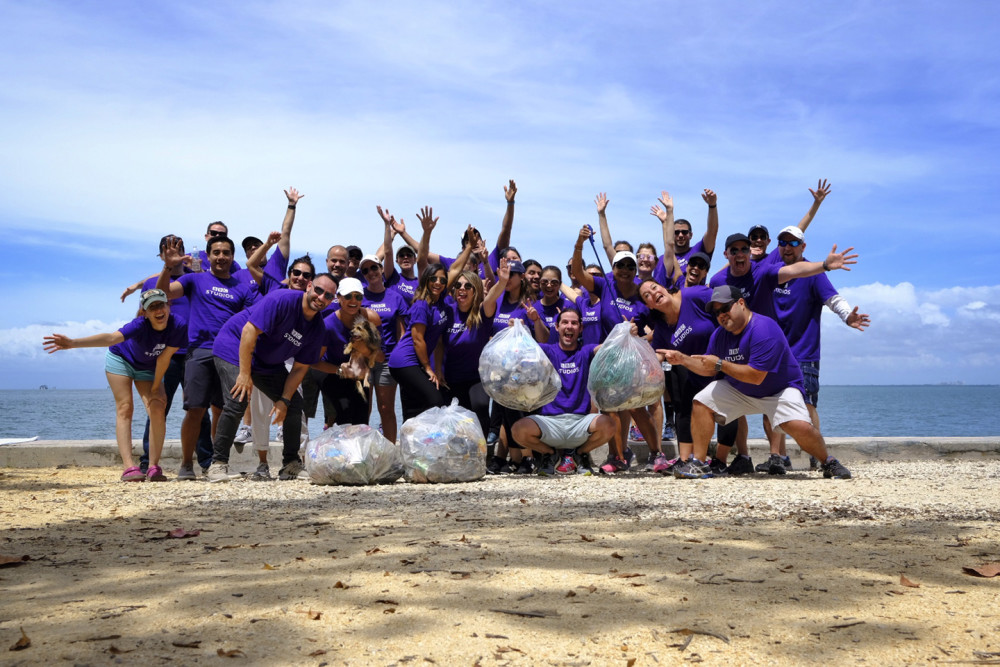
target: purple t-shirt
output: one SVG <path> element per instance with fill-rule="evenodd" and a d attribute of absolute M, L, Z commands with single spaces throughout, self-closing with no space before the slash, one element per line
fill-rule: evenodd
<path fill-rule="evenodd" d="M 478 369 L 480 356 L 492 333 L 493 318 L 486 316 L 481 309 L 479 326 L 472 328 L 467 327 L 469 312 L 462 312 L 455 301 L 448 297 L 448 323 L 444 335 L 445 354 L 443 367 L 446 383 L 475 382 L 480 380 Z"/>
<path fill-rule="evenodd" d="M 499 248 L 495 247 L 488 257 L 487 260 L 495 276 L 499 266 Z M 439 261 L 445 268 L 446 272 L 450 271 L 451 268 L 457 259 L 441 256 L 439 254 Z M 486 279 L 485 269 L 481 264 L 478 268 L 478 272 L 479 276 L 482 280 Z"/>
<path fill-rule="evenodd" d="M 707 255 L 711 261 L 714 252 L 705 252 L 703 240 L 701 240 L 690 246 L 686 252 L 676 255 L 677 260 L 681 270 L 681 274 L 673 284 L 668 284 L 667 271 L 665 266 L 663 256 L 660 257 L 653 272 L 653 279 L 660 284 L 667 287 L 678 286 L 683 285 L 684 277 L 690 256 L 697 252 L 701 252 Z"/>
<path fill-rule="evenodd" d="M 549 341 L 556 341 L 558 335 L 556 331 L 556 320 L 560 312 L 564 309 L 573 305 L 570 301 L 560 294 L 558 299 L 553 305 L 544 305 L 541 299 L 534 302 L 533 306 L 539 314 L 542 320 L 549 329 L 550 333 Z"/>
<path fill-rule="evenodd" d="M 497 300 L 497 308 L 493 319 L 492 332 L 494 336 L 509 327 L 510 318 L 521 319 L 529 331 L 533 333 L 533 324 L 529 319 L 526 311 L 520 303 L 520 301 L 511 303 L 507 298 L 507 293 L 503 293 Z"/>
<path fill-rule="evenodd" d="M 190 315 L 188 321 L 188 349 L 201 348 L 211 348 L 217 333 L 231 316 L 253 304 L 257 293 L 256 289 L 234 277 L 223 280 L 216 277 L 212 273 L 200 272 L 183 275 L 177 281 L 182 285 L 185 295 L 190 299 Z"/>
<path fill-rule="evenodd" d="M 389 289 L 396 291 L 404 300 L 407 306 L 411 305 L 416 290 L 419 284 L 419 277 L 416 276 L 411 279 L 404 277 L 398 270 L 393 273 L 392 277 L 384 282 L 384 286 Z"/>
<path fill-rule="evenodd" d="M 822 310 L 826 301 L 838 293 L 824 273 L 812 276 L 794 279 L 773 289 L 773 300 L 778 322 L 784 332 L 796 360 L 800 362 L 820 362 L 820 325 Z"/>
<path fill-rule="evenodd" d="M 210 261 L 205 250 L 200 250 L 199 254 L 202 272 L 210 273 Z M 234 274 L 243 269 L 243 268 L 234 258 L 230 270 L 231 275 Z"/>
<path fill-rule="evenodd" d="M 185 324 L 185 328 L 190 315 L 190 305 L 187 296 L 182 296 L 170 301 L 171 314 L 178 316 Z M 142 288 L 143 292 L 147 290 L 156 288 L 158 280 L 157 276 L 144 281 Z M 184 343 L 175 354 L 186 354 L 187 340 Z M 185 273 L 191 273 L 191 270 L 185 268 Z M 171 277 L 171 282 L 175 282 L 177 278 Z"/>
<path fill-rule="evenodd" d="M 540 411 L 541 415 L 551 416 L 563 414 L 589 414 L 591 406 L 591 397 L 587 388 L 591 359 L 598 345 L 583 345 L 574 351 L 568 352 L 562 349 L 559 344 L 540 344 L 541 348 L 545 353 L 559 374 L 562 382 L 562 388 L 553 401 L 542 407 Z"/>
<path fill-rule="evenodd" d="M 729 382 L 735 389 L 748 396 L 758 398 L 773 396 L 790 387 L 804 391 L 803 377 L 799 366 L 779 325 L 769 317 L 754 313 L 743 331 L 738 335 L 731 334 L 722 327 L 717 328 L 709 343 L 707 353 L 733 363 L 746 365 L 767 373 L 760 386 L 739 381 L 728 375 L 724 375 L 724 380 Z"/>
<path fill-rule="evenodd" d="M 574 303 L 581 314 L 582 320 L 582 332 L 581 339 L 584 344 L 599 344 L 603 338 L 602 334 L 601 319 L 601 305 L 600 301 L 594 304 L 590 304 L 590 296 L 584 291 L 583 295 L 577 298 Z"/>
<path fill-rule="evenodd" d="M 681 301 L 680 310 L 676 324 L 669 324 L 664 317 L 655 316 L 651 312 L 648 318 L 653 330 L 652 345 L 653 349 L 674 349 L 688 355 L 697 355 L 704 354 L 712 335 L 717 327 L 717 321 L 705 311 L 705 305 L 711 298 L 712 290 L 704 285 L 680 289 Z"/>
<path fill-rule="evenodd" d="M 137 370 L 154 372 L 157 359 L 166 347 L 183 347 L 187 342 L 187 327 L 185 322 L 172 312 L 168 318 L 166 328 L 162 331 L 156 331 L 145 316 L 137 317 L 118 330 L 126 338 L 123 342 L 109 347 L 109 351 L 128 361 Z"/>
<path fill-rule="evenodd" d="M 649 311 L 642 302 L 637 289 L 631 298 L 621 297 L 614 279 L 608 280 L 599 276 L 594 276 L 595 290 L 600 296 L 602 332 L 602 342 L 615 326 L 625 320 L 634 320 L 638 323 Z"/>
<path fill-rule="evenodd" d="M 251 361 L 251 372 L 273 374 L 283 369 L 285 361 L 289 358 L 301 363 L 312 364 L 319 360 L 319 353 L 324 341 L 325 330 L 321 316 L 317 314 L 311 319 L 306 319 L 302 306 L 303 292 L 290 290 L 277 290 L 263 297 L 249 309 L 239 312 L 228 320 L 216 336 L 212 350 L 214 355 L 234 365 L 239 365 L 239 352 L 240 340 L 244 326 L 249 322 L 260 330 Z"/>
<path fill-rule="evenodd" d="M 263 270 L 264 275 L 270 276 L 280 283 L 285 278 L 288 268 L 288 259 L 281 251 L 280 247 L 276 247 L 270 258 L 267 261 Z"/>
<path fill-rule="evenodd" d="M 336 311 L 323 318 L 326 329 L 325 339 L 323 345 L 325 349 L 322 360 L 335 365 L 339 365 L 349 360 L 349 354 L 344 351 L 351 338 L 350 328 L 341 321 Z"/>
<path fill-rule="evenodd" d="M 422 299 L 415 299 L 410 307 L 408 315 L 409 321 L 407 329 L 389 357 L 388 364 L 390 368 L 402 368 L 421 365 L 415 351 L 412 335 L 412 328 L 414 324 L 421 324 L 425 325 L 424 338 L 428 359 L 433 354 L 438 341 L 447 326 L 448 318 L 447 314 L 448 306 L 443 298 L 432 304 Z"/>
<path fill-rule="evenodd" d="M 393 350 L 397 343 L 397 326 L 399 321 L 403 321 L 405 326 L 408 307 L 402 296 L 394 290 L 386 289 L 380 293 L 374 292 L 366 288 L 364 294 L 362 305 L 379 315 L 381 319 L 380 329 L 382 350 L 387 354 Z"/>
<path fill-rule="evenodd" d="M 775 314 L 772 292 L 778 283 L 778 273 L 783 265 L 762 261 L 750 263 L 750 271 L 739 277 L 732 276 L 728 266 L 712 276 L 709 282 L 711 288 L 727 284 L 739 288 L 749 308 L 754 312 L 773 318 Z"/>

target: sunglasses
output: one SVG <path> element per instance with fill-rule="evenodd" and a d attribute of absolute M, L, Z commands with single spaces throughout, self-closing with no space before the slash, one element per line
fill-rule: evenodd
<path fill-rule="evenodd" d="M 637 267 L 635 263 L 629 262 L 621 262 L 614 267 L 619 268 L 628 271 L 635 271 Z"/>
<path fill-rule="evenodd" d="M 314 276 L 314 274 L 310 272 L 297 269 L 291 269 L 289 274 L 293 277 L 303 277 L 307 280 L 311 280 Z"/>
<path fill-rule="evenodd" d="M 457 282 L 454 286 L 454 290 L 474 290 L 473 284 L 466 282 Z"/>
<path fill-rule="evenodd" d="M 727 250 L 731 254 L 748 254 L 750 250 L 748 246 L 743 246 L 739 247 L 732 247 Z"/>
<path fill-rule="evenodd" d="M 541 279 L 539 283 L 543 286 L 557 286 L 561 284 L 561 280 L 557 279 Z"/>
<path fill-rule="evenodd" d="M 316 295 L 321 298 L 328 298 L 332 299 L 334 295 L 334 292 L 330 290 L 326 290 L 318 286 L 314 285 L 312 289 Z"/>
<path fill-rule="evenodd" d="M 687 266 L 689 269 L 702 270 L 707 270 L 708 266 L 702 262 L 698 261 L 693 262 L 689 262 Z"/>
<path fill-rule="evenodd" d="M 751 241 L 761 241 L 766 240 L 770 237 L 764 234 L 751 234 L 749 237 Z"/>
<path fill-rule="evenodd" d="M 732 306 L 736 303 L 735 301 L 726 304 L 717 309 L 713 309 L 712 313 L 714 317 L 718 318 L 722 314 L 730 313 Z"/>
<path fill-rule="evenodd" d="M 640 254 L 636 257 L 640 260 L 650 261 L 654 261 L 658 258 L 654 255 L 648 254 Z"/>
<path fill-rule="evenodd" d="M 785 240 L 779 240 L 777 244 L 781 247 L 790 246 L 793 248 L 800 246 L 804 241 L 796 240 L 789 241 Z"/>
<path fill-rule="evenodd" d="M 410 253 L 401 253 L 396 256 L 397 261 L 400 260 L 411 260 L 415 259 L 415 255 Z"/>
<path fill-rule="evenodd" d="M 339 294 L 344 299 L 350 301 L 362 301 L 363 297 L 362 293 L 355 292 L 347 294 Z"/>
<path fill-rule="evenodd" d="M 443 285 L 447 284 L 447 277 L 435 277 L 428 278 L 428 283 L 433 284 L 435 283 Z"/>
<path fill-rule="evenodd" d="M 674 235 L 677 236 L 689 235 L 691 234 L 691 230 L 678 229 L 674 231 Z"/>
<path fill-rule="evenodd" d="M 362 274 L 366 275 L 372 273 L 380 271 L 382 269 L 376 264 L 369 264 L 369 265 L 360 269 Z"/>
<path fill-rule="evenodd" d="M 226 231 L 216 230 L 211 230 L 208 232 L 210 237 L 222 237 L 226 236 Z"/>

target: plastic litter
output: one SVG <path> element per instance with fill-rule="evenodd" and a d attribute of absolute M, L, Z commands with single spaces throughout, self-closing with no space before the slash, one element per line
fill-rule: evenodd
<path fill-rule="evenodd" d="M 449 406 L 432 408 L 405 422 L 400 431 L 400 439 L 405 476 L 408 481 L 418 483 L 446 483 L 475 481 L 485 476 L 486 444 L 479 421 L 474 413 L 459 406 L 456 398 Z"/>
<path fill-rule="evenodd" d="M 514 325 L 496 335 L 484 348 L 479 361 L 479 371 L 484 390 L 495 401 L 506 407 L 523 411 L 533 411 L 552 401 L 563 386 L 559 375 L 548 358 L 519 319 L 514 319 Z"/>
<path fill-rule="evenodd" d="M 376 430 L 367 425 L 335 425 L 309 441 L 306 447 L 305 466 L 311 480 L 314 484 L 364 485 L 392 483 L 400 478 L 404 471 L 400 449 Z"/>
<path fill-rule="evenodd" d="M 622 322 L 614 327 L 592 360 L 588 382 L 588 390 L 596 404 L 602 411 L 611 412 L 647 406 L 661 399 L 664 389 L 664 374 L 661 364 L 652 348 L 646 340 L 630 335 L 630 323 Z"/>

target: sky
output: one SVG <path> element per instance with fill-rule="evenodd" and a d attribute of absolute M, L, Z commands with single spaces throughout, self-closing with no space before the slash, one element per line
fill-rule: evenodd
<path fill-rule="evenodd" d="M 512 243 L 527 257 L 564 267 L 581 225 L 596 224 L 595 195 L 607 191 L 612 236 L 663 245 L 658 223 L 648 212 L 662 189 L 674 195 L 676 215 L 693 221 L 696 237 L 705 231 L 704 187 L 719 193 L 720 238 L 762 223 L 775 233 L 800 219 L 813 200 L 807 189 L 826 177 L 833 187 L 807 234 L 807 256 L 819 259 L 835 244 L 861 255 L 853 271 L 829 274 L 842 296 L 872 317 L 868 331 L 849 330 L 832 312 L 823 317 L 823 384 L 996 383 L 1000 366 L 1000 283 L 991 271 L 1000 241 L 996 200 L 999 165 L 1000 4 L 980 2 L 843 2 L 825 5 L 793 2 L 293 2 L 0 2 L 4 20 L 0 25 L 0 222 L 7 259 L 0 271 L 0 389 L 105 387 L 102 349 L 44 354 L 41 337 L 57 331 L 74 337 L 114 330 L 136 315 L 137 295 L 120 302 L 124 286 L 158 272 L 157 240 L 170 232 L 203 249 L 206 224 L 223 219 L 236 239 L 280 229 L 289 185 L 303 192 L 292 237 L 292 257 L 308 252 L 321 263 L 329 245 L 353 243 L 374 252 L 385 229 L 374 208 L 385 206 L 418 237 L 417 211 L 428 204 L 440 218 L 431 249 L 453 257 L 468 223 L 494 239 L 504 211 L 503 185 L 514 178 L 518 188 Z"/>

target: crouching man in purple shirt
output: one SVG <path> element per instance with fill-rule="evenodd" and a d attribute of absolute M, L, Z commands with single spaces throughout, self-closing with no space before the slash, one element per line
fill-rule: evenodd
<path fill-rule="evenodd" d="M 681 365 L 702 376 L 723 375 L 695 395 L 691 419 L 694 457 L 675 468 L 674 477 L 692 479 L 712 477 L 712 472 L 704 462 L 715 422 L 729 423 L 745 415 L 761 413 L 767 416 L 772 424 L 794 438 L 801 448 L 823 462 L 822 469 L 826 478 L 849 479 L 852 474 L 833 457 L 829 456 L 821 433 L 813 425 L 803 397 L 804 388 L 802 372 L 779 325 L 772 319 L 749 310 L 737 286 L 722 285 L 715 288 L 706 308 L 721 325 L 711 336 L 706 354 L 689 356 L 673 350 L 667 351 L 667 362 Z"/>
<path fill-rule="evenodd" d="M 336 286 L 331 274 L 321 274 L 306 286 L 305 293 L 294 290 L 276 290 L 269 293 L 250 308 L 235 315 L 222 327 L 213 344 L 214 361 L 223 389 L 224 404 L 217 428 L 212 463 L 207 474 L 209 482 L 229 481 L 229 455 L 239 425 L 247 408 L 251 390 L 255 387 L 273 401 L 273 424 L 283 424 L 283 464 L 278 476 L 279 480 L 295 479 L 304 468 L 298 454 L 301 431 L 303 400 L 297 390 L 310 365 L 318 362 L 326 331 L 322 317 L 316 316 L 330 305 Z M 293 361 L 291 372 L 286 369 L 285 360 L 291 357 Z"/>
<path fill-rule="evenodd" d="M 587 388 L 591 360 L 601 345 L 580 345 L 580 338 L 582 326 L 580 312 L 570 305 L 558 314 L 555 327 L 558 334 L 558 343 L 540 345 L 560 375 L 562 388 L 553 401 L 541 408 L 539 414 L 527 416 L 515 422 L 512 428 L 514 439 L 522 446 L 542 455 L 538 471 L 539 475 L 566 474 L 576 473 L 578 466 L 573 454 L 579 455 L 581 469 L 592 469 L 589 452 L 608 442 L 618 429 L 618 420 L 614 415 L 591 413 L 591 398 Z"/>

